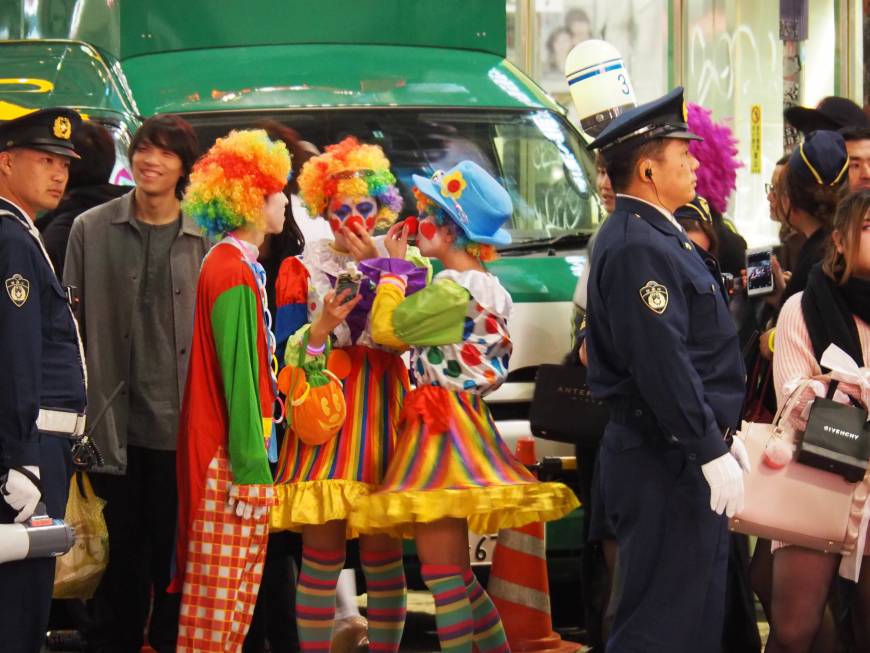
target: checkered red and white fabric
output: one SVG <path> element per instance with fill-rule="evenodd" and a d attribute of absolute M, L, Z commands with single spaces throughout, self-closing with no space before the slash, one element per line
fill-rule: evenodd
<path fill-rule="evenodd" d="M 234 653 L 240 651 L 252 617 L 262 575 L 268 533 L 269 511 L 258 520 L 242 520 L 228 504 L 232 475 L 229 461 L 221 448 L 212 460 L 207 471 L 205 493 L 195 515 L 189 535 L 177 646 L 179 652 L 214 653 Z M 239 485 L 233 495 L 256 506 L 271 505 L 274 501 L 274 488 L 269 485 Z"/>

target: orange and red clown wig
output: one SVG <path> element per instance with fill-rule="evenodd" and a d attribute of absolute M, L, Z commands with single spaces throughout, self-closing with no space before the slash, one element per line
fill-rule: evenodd
<path fill-rule="evenodd" d="M 235 131 L 220 139 L 195 163 L 181 207 L 211 237 L 222 235 L 244 226 L 264 227 L 263 211 L 267 197 L 283 190 L 287 183 L 291 168 L 290 155 L 284 143 L 271 141 L 264 130 Z"/>
<path fill-rule="evenodd" d="M 301 198 L 312 216 L 325 216 L 330 201 L 338 197 L 351 197 L 370 196 L 377 201 L 378 211 L 375 217 L 376 228 L 387 227 L 395 221 L 402 206 L 401 194 L 395 184 L 396 180 L 390 170 L 390 163 L 380 146 L 360 143 L 356 138 L 351 136 L 336 144 L 328 146 L 325 152 L 308 160 L 302 168 L 298 181 Z"/>

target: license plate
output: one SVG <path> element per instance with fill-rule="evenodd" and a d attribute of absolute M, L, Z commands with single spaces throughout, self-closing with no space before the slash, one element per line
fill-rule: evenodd
<path fill-rule="evenodd" d="M 498 533 L 481 535 L 470 530 L 468 534 L 469 538 L 470 559 L 472 565 L 491 565 L 494 551 L 498 535 Z"/>

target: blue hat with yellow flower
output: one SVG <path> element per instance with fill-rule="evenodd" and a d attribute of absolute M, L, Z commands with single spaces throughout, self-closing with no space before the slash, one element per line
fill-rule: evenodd
<path fill-rule="evenodd" d="M 431 178 L 413 174 L 414 185 L 425 195 L 441 207 L 462 230 L 469 239 L 478 243 L 498 246 L 510 244 L 511 240 L 510 233 L 501 226 L 512 216 L 513 206 L 509 194 L 491 175 L 475 162 L 466 160 L 461 162 L 446 172 L 437 171 Z"/>

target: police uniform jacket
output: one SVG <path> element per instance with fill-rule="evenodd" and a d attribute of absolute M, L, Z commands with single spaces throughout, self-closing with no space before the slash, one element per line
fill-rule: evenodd
<path fill-rule="evenodd" d="M 76 326 L 68 304 L 67 294 L 60 284 L 38 239 L 38 233 L 21 209 L 7 200 L 0 198 L 0 282 L 4 283 L 0 291 L 0 359 L 3 369 L 0 379 L 0 466 L 7 468 L 26 465 L 39 465 L 39 440 L 42 436 L 36 428 L 40 408 L 65 412 L 84 413 L 86 401 L 85 374 Z"/>
<path fill-rule="evenodd" d="M 598 235 L 588 291 L 587 338 L 589 357 L 588 381 L 593 397 L 609 401 L 613 420 L 636 426 L 639 436 L 683 445 L 689 460 L 701 465 L 728 452 L 722 432 L 738 425 L 744 393 L 745 374 L 737 337 L 721 286 L 684 232 L 653 205 L 630 196 L 618 195 L 615 211 L 605 222 Z"/>

